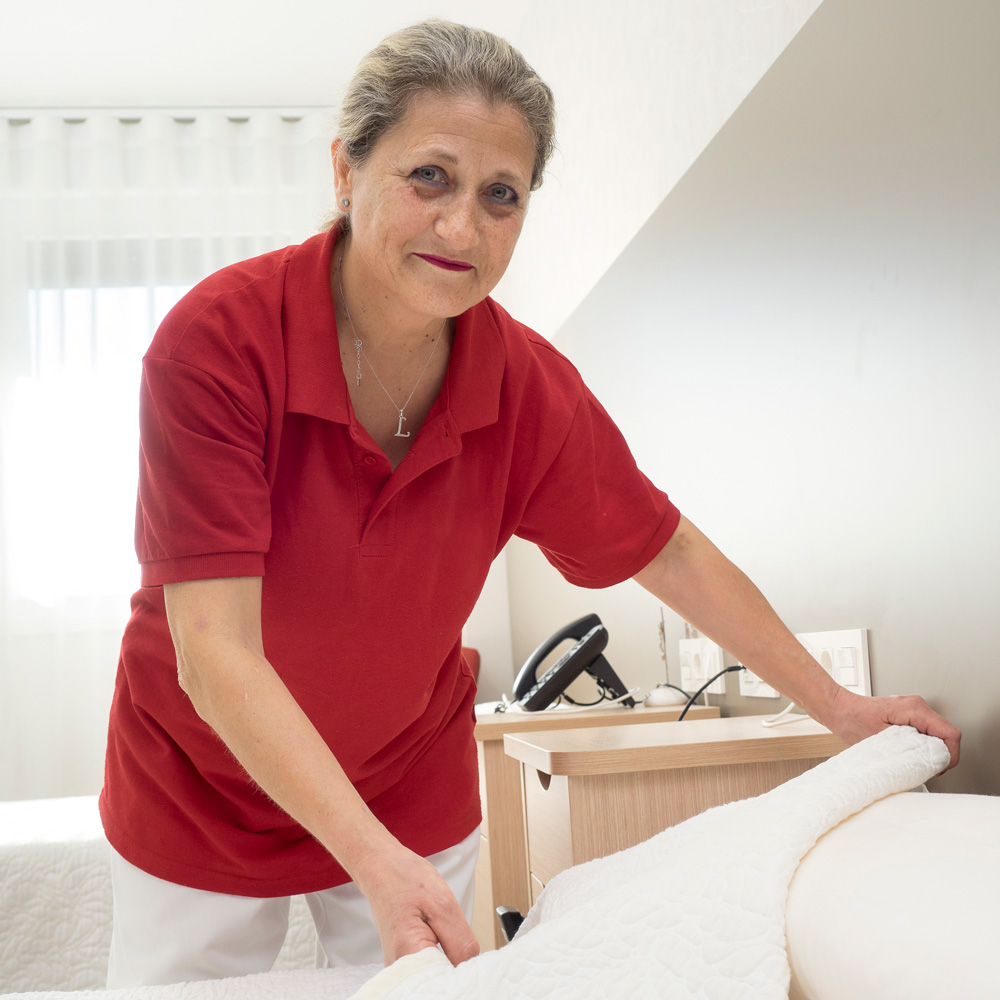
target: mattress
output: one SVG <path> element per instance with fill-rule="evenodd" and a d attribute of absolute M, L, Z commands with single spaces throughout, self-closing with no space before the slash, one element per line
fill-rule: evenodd
<path fill-rule="evenodd" d="M 826 833 L 802 861 L 791 883 L 786 909 L 786 930 L 792 978 L 789 1000 L 922 1000 L 955 997 L 964 1000 L 993 1000 L 1000 995 L 992 952 L 1000 929 L 1000 798 L 992 795 L 897 794 L 874 804 Z"/>

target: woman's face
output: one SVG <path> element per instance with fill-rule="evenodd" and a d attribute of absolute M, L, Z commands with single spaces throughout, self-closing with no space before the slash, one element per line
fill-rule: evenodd
<path fill-rule="evenodd" d="M 400 125 L 382 137 L 365 164 L 353 170 L 333 146 L 338 198 L 351 198 L 351 227 L 350 270 L 358 292 L 389 297 L 393 307 L 430 319 L 457 316 L 487 296 L 505 272 L 521 229 L 527 207 L 535 153 L 533 137 L 519 113 L 506 105 L 494 110 L 477 96 L 458 97 L 426 92 L 416 95 Z"/>

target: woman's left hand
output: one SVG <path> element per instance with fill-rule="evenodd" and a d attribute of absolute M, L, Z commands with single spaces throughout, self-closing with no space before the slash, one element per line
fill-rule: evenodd
<path fill-rule="evenodd" d="M 868 697 L 853 693 L 838 686 L 828 712 L 822 721 L 828 728 L 847 742 L 853 744 L 892 725 L 911 726 L 921 733 L 943 739 L 952 758 L 947 771 L 959 762 L 961 737 L 960 730 L 930 708 L 922 697 L 914 695 L 887 697 Z"/>

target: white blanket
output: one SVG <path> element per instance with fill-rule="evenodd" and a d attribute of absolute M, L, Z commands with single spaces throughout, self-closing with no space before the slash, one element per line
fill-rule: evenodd
<path fill-rule="evenodd" d="M 790 976 L 784 940 L 784 907 L 790 881 L 799 862 L 823 833 L 879 798 L 917 786 L 947 766 L 948 753 L 942 741 L 899 727 L 886 730 L 764 795 L 712 809 L 629 850 L 564 871 L 547 885 L 511 945 L 454 968 L 437 952 L 429 950 L 399 961 L 366 984 L 353 1000 L 499 1000 L 544 997 L 548 1000 L 676 1000 L 787 1000 Z"/>
<path fill-rule="evenodd" d="M 245 978 L 101 993 L 95 1000 L 327 1000 L 512 1000 L 518 998 L 629 1000 L 743 1000 L 786 1000 L 790 975 L 784 941 L 784 908 L 788 887 L 799 861 L 823 833 L 879 798 L 917 786 L 947 766 L 948 755 L 943 743 L 906 728 L 891 728 L 764 795 L 713 809 L 626 851 L 568 870 L 549 882 L 512 944 L 453 968 L 438 950 L 429 950 L 405 958 L 375 975 L 375 968 L 274 973 Z M 25 1000 L 80 998 L 84 994 L 11 994 Z"/>

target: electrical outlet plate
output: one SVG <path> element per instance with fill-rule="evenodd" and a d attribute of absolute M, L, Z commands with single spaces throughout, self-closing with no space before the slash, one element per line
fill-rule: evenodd
<path fill-rule="evenodd" d="M 853 692 L 865 695 L 872 695 L 872 689 L 867 629 L 844 630 L 796 634 L 796 637 L 809 652 L 839 684 Z"/>
<path fill-rule="evenodd" d="M 679 640 L 679 652 L 681 679 L 680 686 L 686 691 L 692 694 L 696 691 L 712 676 L 724 669 L 724 655 L 720 646 L 705 637 Z M 706 690 L 708 694 L 725 694 L 725 675 L 716 681 Z"/>
<path fill-rule="evenodd" d="M 780 693 L 763 681 L 749 670 L 745 669 L 738 673 L 740 695 L 746 697 L 758 697 L 776 699 L 781 697 Z"/>

